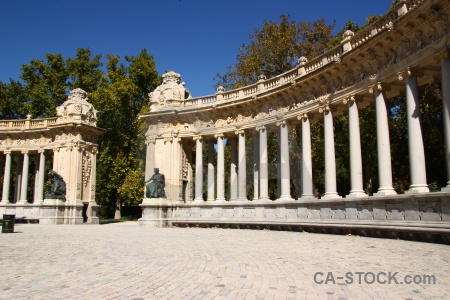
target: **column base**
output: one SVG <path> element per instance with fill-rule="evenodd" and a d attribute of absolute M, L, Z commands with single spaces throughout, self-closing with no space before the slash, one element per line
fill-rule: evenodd
<path fill-rule="evenodd" d="M 388 188 L 386 189 L 379 189 L 378 192 L 373 194 L 373 196 L 382 196 L 397 195 L 396 191 L 392 188 Z"/>
<path fill-rule="evenodd" d="M 275 201 L 275 202 L 280 203 L 293 202 L 297 201 L 290 196 L 282 196 Z"/>
<path fill-rule="evenodd" d="M 325 193 L 325 195 L 320 198 L 322 199 L 339 199 L 343 197 L 341 196 L 336 192 L 334 193 Z"/>
<path fill-rule="evenodd" d="M 193 200 L 193 203 L 201 203 L 206 202 L 202 199 L 204 198 L 197 198 Z"/>
<path fill-rule="evenodd" d="M 219 202 L 224 203 L 222 202 L 227 202 L 225 198 L 217 198 L 217 200 L 216 198 L 214 202 L 217 202 L 215 203 Z"/>
<path fill-rule="evenodd" d="M 426 193 L 430 192 L 430 191 L 427 185 L 411 185 L 409 190 L 405 191 L 405 194 L 411 194 Z"/>
<path fill-rule="evenodd" d="M 25 199 L 24 199 L 17 201 L 17 203 L 15 204 L 24 205 L 31 204 Z"/>
<path fill-rule="evenodd" d="M 303 195 L 299 198 L 298 199 L 298 200 L 303 201 L 317 201 L 321 200 L 317 198 L 313 195 Z"/>
<path fill-rule="evenodd" d="M 356 191 L 350 191 L 350 194 L 346 195 L 346 198 L 354 198 L 367 197 L 367 194 L 362 190 L 358 190 Z"/>
<path fill-rule="evenodd" d="M 247 201 L 249 200 L 245 197 L 238 197 L 238 198 L 233 201 Z"/>
<path fill-rule="evenodd" d="M 450 193 L 450 182 L 446 187 L 442 187 L 441 190 L 441 192 Z"/>

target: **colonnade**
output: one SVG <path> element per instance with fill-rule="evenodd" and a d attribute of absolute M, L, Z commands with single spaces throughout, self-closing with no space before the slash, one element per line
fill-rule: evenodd
<path fill-rule="evenodd" d="M 269 200 L 268 185 L 269 174 L 268 169 L 268 127 L 275 124 L 264 124 L 251 128 L 240 128 L 232 132 L 221 132 L 214 135 L 214 139 L 198 135 L 193 137 L 196 143 L 195 195 L 194 202 L 203 202 L 203 171 L 202 166 L 204 141 L 208 140 L 207 201 L 225 201 L 225 186 L 224 137 L 231 143 L 230 188 L 230 201 L 247 201 L 246 143 L 245 139 L 248 134 L 253 134 L 254 160 L 254 200 Z M 361 143 L 358 106 L 359 94 L 343 98 L 343 103 L 348 105 L 349 128 L 350 174 L 351 189 L 349 195 L 337 195 L 335 150 L 332 106 L 326 103 L 319 110 L 323 115 L 325 162 L 325 189 L 322 198 L 327 199 L 346 197 L 367 197 L 363 185 Z M 417 78 L 421 71 L 413 68 L 409 68 L 398 74 L 398 80 L 403 81 L 406 99 L 410 177 L 411 184 L 406 193 L 424 193 L 429 192 L 426 176 L 425 156 L 420 118 L 419 89 Z M 370 87 L 369 92 L 375 101 L 379 185 L 379 189 L 373 196 L 387 196 L 396 194 L 393 187 L 390 140 L 389 133 L 386 90 L 390 87 L 387 83 L 379 82 Z M 278 139 L 278 201 L 293 201 L 290 194 L 291 186 L 289 155 L 289 142 L 288 138 L 290 119 L 281 119 L 276 122 Z M 301 199 L 314 199 L 313 188 L 311 146 L 310 112 L 297 116 L 301 123 L 302 140 L 301 155 L 301 182 L 302 188 Z M 445 161 L 448 172 L 447 185 L 442 191 L 450 190 L 450 59 L 444 59 L 441 64 L 442 72 L 443 110 L 446 154 Z M 214 166 L 214 143 L 217 148 L 217 170 Z M 217 195 L 213 194 L 217 184 Z"/>
<path fill-rule="evenodd" d="M 18 151 L 4 150 L 0 160 L 5 162 L 1 164 L 3 171 L 3 179 L 1 204 L 8 204 L 12 203 L 21 204 L 26 204 L 30 203 L 37 204 L 41 204 L 44 199 L 45 165 L 46 156 L 45 150 L 29 151 L 28 150 Z M 31 155 L 35 155 L 35 164 L 33 190 L 33 195 L 32 199 L 27 199 L 27 192 L 29 184 L 30 160 Z M 12 161 L 14 155 L 17 155 L 17 165 L 15 185 L 12 199 L 10 197 L 10 193 Z"/>

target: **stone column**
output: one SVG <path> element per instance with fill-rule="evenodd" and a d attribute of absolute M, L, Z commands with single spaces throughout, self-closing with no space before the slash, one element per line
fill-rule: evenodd
<path fill-rule="evenodd" d="M 311 138 L 310 123 L 307 114 L 300 116 L 302 123 L 302 157 L 301 155 L 302 163 L 302 199 L 315 198 L 313 192 L 312 164 Z"/>
<path fill-rule="evenodd" d="M 441 189 L 442 192 L 450 192 L 450 62 L 449 53 L 447 50 L 444 55 L 444 59 L 441 60 L 442 82 L 442 92 L 443 122 L 444 126 L 445 146 L 445 159 L 447 170 L 447 186 Z"/>
<path fill-rule="evenodd" d="M 259 136 L 258 132 L 254 132 L 253 135 L 254 151 L 253 160 L 253 164 L 254 184 L 254 195 L 253 200 L 258 200 L 259 198 L 259 168 L 260 170 L 259 162 L 260 158 L 259 151 Z"/>
<path fill-rule="evenodd" d="M 393 187 L 392 180 L 391 155 L 388 119 L 386 105 L 386 91 L 387 86 L 381 83 L 377 83 L 377 85 L 369 90 L 371 93 L 375 93 L 376 98 L 375 102 L 376 108 L 376 120 L 377 142 L 378 168 L 379 176 L 379 188 L 377 193 L 374 193 L 374 196 L 378 196 L 395 195 L 396 193 Z"/>
<path fill-rule="evenodd" d="M 86 213 L 87 217 L 88 218 L 87 223 L 93 223 L 97 224 L 99 223 L 99 219 L 97 215 L 96 214 L 97 207 L 98 207 L 95 199 L 96 187 L 96 156 L 98 152 L 98 148 L 94 147 L 91 152 L 92 152 L 91 171 L 90 182 L 90 186 L 89 199 L 89 203 L 88 208 Z"/>
<path fill-rule="evenodd" d="M 259 126 L 255 129 L 259 132 L 259 160 L 260 158 L 259 165 L 259 187 L 260 191 L 259 200 L 269 200 L 268 185 L 268 179 L 269 175 L 268 170 L 268 158 L 267 135 L 267 131 L 266 126 Z"/>
<path fill-rule="evenodd" d="M 420 193 L 429 192 L 426 176 L 425 158 L 422 134 L 420 120 L 420 111 L 418 86 L 417 82 L 416 71 L 409 68 L 406 72 L 405 84 L 406 86 L 406 95 L 407 113 L 408 135 L 409 156 L 410 168 L 410 173 L 411 183 L 410 188 L 406 193 Z M 405 77 L 400 73 L 399 79 L 401 80 Z"/>
<path fill-rule="evenodd" d="M 247 200 L 246 191 L 246 159 L 245 136 L 245 131 L 243 130 L 237 130 L 236 133 L 238 136 L 238 196 L 237 200 L 241 201 L 245 201 Z"/>
<path fill-rule="evenodd" d="M 214 156 L 214 140 L 209 138 L 208 143 L 208 167 L 207 172 L 208 170 L 207 177 L 207 201 L 214 201 L 215 199 L 215 177 Z"/>
<path fill-rule="evenodd" d="M 29 156 L 28 151 L 22 151 L 23 157 L 23 162 L 22 177 L 19 201 L 18 203 L 23 204 L 28 204 L 27 197 L 28 178 L 29 168 Z"/>
<path fill-rule="evenodd" d="M 224 135 L 221 133 L 215 135 L 215 138 L 217 138 L 217 196 L 216 201 L 225 201 L 225 170 L 224 149 Z"/>
<path fill-rule="evenodd" d="M 324 135 L 325 157 L 325 193 L 322 198 L 326 199 L 333 198 L 342 198 L 337 194 L 336 171 L 335 153 L 334 136 L 334 132 L 333 119 L 332 114 L 328 106 L 323 110 L 324 114 Z"/>
<path fill-rule="evenodd" d="M 146 155 L 145 174 L 145 181 L 149 180 L 154 173 L 155 163 L 155 144 L 156 140 L 154 139 L 147 139 L 146 144 L 147 144 L 146 151 Z"/>
<path fill-rule="evenodd" d="M 238 185 L 237 164 L 237 146 L 236 139 L 234 136 L 229 138 L 229 139 L 231 146 L 231 153 L 230 174 L 230 201 L 234 201 L 237 200 L 238 194 Z"/>
<path fill-rule="evenodd" d="M 18 155 L 17 159 L 16 174 L 16 179 L 14 191 L 14 198 L 13 198 L 15 203 L 19 202 L 21 198 L 20 196 L 22 179 L 23 163 L 23 155 Z"/>
<path fill-rule="evenodd" d="M 46 160 L 45 154 L 45 150 L 39 150 L 39 166 L 38 168 L 39 172 L 39 176 L 37 182 L 37 194 L 35 200 L 35 204 L 39 204 L 43 202 L 44 198 L 44 192 L 45 172 L 45 158 Z"/>
<path fill-rule="evenodd" d="M 280 143 L 278 146 L 280 150 L 280 161 L 279 159 L 281 180 L 280 184 L 281 188 L 281 192 L 278 200 L 293 200 L 290 193 L 290 175 L 289 152 L 289 145 L 288 130 L 288 126 L 287 121 L 284 120 L 277 122 L 277 126 L 279 126 L 280 130 L 279 134 L 280 138 Z"/>
<path fill-rule="evenodd" d="M 277 195 L 279 199 L 281 196 L 281 156 L 280 149 L 281 151 L 280 143 L 281 145 L 280 139 L 280 135 L 279 132 L 276 136 L 277 140 L 277 165 L 276 163 L 277 171 Z"/>
<path fill-rule="evenodd" d="M 4 204 L 8 204 L 10 203 L 9 198 L 10 178 L 11 174 L 11 151 L 3 151 L 6 155 L 4 167 L 4 177 L 2 195 L 1 203 Z"/>
<path fill-rule="evenodd" d="M 33 200 L 33 203 L 37 203 L 38 191 L 38 187 L 39 187 L 38 183 L 39 179 L 39 163 L 40 157 L 39 153 L 38 153 L 34 155 L 35 159 L 34 179 Z"/>
<path fill-rule="evenodd" d="M 202 137 L 200 136 L 195 136 L 194 139 L 196 142 L 196 163 L 195 184 L 195 196 L 194 201 L 198 202 L 202 202 L 203 200 L 203 168 L 202 163 L 203 159 L 202 146 Z"/>
<path fill-rule="evenodd" d="M 351 96 L 348 100 L 344 100 L 344 104 L 348 101 L 349 115 L 349 137 L 350 155 L 350 166 L 351 188 L 350 194 L 346 197 L 363 197 L 367 196 L 363 189 L 362 161 L 361 150 L 360 133 L 359 114 L 355 96 Z"/>

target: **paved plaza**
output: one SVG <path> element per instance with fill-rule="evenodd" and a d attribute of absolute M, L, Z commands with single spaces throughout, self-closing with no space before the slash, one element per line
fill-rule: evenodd
<path fill-rule="evenodd" d="M 139 227 L 135 221 L 103 225 L 63 226 L 16 224 L 14 234 L 0 234 L 0 299 L 381 299 L 450 299 L 450 246 L 398 240 L 367 238 L 363 237 L 260 230 L 177 228 L 152 229 Z M 408 284 L 404 281 L 422 282 Z"/>

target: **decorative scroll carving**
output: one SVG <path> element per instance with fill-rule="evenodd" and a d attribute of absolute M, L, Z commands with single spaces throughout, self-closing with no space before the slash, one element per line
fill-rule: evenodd
<path fill-rule="evenodd" d="M 92 167 L 92 165 L 90 153 L 86 152 L 83 152 L 82 167 L 82 176 L 83 186 L 86 188 L 88 185 L 90 178 Z"/>

